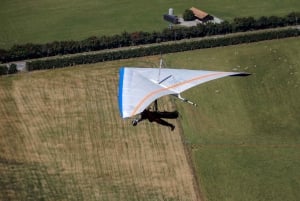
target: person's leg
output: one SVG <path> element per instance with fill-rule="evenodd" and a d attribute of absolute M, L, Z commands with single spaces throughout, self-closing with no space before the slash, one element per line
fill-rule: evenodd
<path fill-rule="evenodd" d="M 163 112 L 157 112 L 159 117 L 161 118 L 174 119 L 178 118 L 179 115 L 177 111 L 169 112 L 165 111 Z"/>
<path fill-rule="evenodd" d="M 175 126 L 172 124 L 171 124 L 164 120 L 159 118 L 158 118 L 154 120 L 156 121 L 154 122 L 157 122 L 159 124 L 170 127 L 172 131 L 174 130 Z"/>

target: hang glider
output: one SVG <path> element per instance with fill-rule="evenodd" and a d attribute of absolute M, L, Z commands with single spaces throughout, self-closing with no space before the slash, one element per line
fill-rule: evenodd
<path fill-rule="evenodd" d="M 195 104 L 181 97 L 180 93 L 191 88 L 203 83 L 216 79 L 228 76 L 246 76 L 251 74 L 243 72 L 227 72 L 215 71 L 195 70 L 181 69 L 159 68 L 147 68 L 125 67 L 121 67 L 119 73 L 119 92 L 118 96 L 119 108 L 122 119 L 123 118 L 131 117 L 141 113 L 153 102 L 159 98 L 168 95 L 175 95 L 180 99 L 195 105 Z"/>

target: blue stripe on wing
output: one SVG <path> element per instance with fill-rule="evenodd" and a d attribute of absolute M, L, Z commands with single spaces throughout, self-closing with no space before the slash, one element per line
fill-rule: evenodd
<path fill-rule="evenodd" d="M 119 71 L 119 91 L 118 98 L 119 110 L 122 118 L 123 116 L 123 83 L 125 68 L 123 67 L 121 67 Z"/>

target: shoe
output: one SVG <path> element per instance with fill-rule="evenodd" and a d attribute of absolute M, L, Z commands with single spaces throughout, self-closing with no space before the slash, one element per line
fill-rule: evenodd
<path fill-rule="evenodd" d="M 175 126 L 173 125 L 171 125 L 171 130 L 172 132 L 175 128 Z"/>

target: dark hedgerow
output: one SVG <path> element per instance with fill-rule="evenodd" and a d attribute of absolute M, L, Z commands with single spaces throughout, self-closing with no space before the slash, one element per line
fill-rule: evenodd
<path fill-rule="evenodd" d="M 300 30 L 296 29 L 286 29 L 284 30 L 279 30 L 267 31 L 256 33 L 246 33 L 237 35 L 227 36 L 215 38 L 209 38 L 200 40 L 180 42 L 175 43 L 163 44 L 152 45 L 147 47 L 137 47 L 129 49 L 101 52 L 93 54 L 88 54 L 72 55 L 63 57 L 51 58 L 43 60 L 39 60 L 31 61 L 27 62 L 27 70 L 29 71 L 45 69 L 59 68 L 81 64 L 93 63 L 123 59 L 139 57 L 162 54 L 179 52 L 198 49 L 232 45 L 268 40 L 288 37 L 299 36 L 300 34 Z"/>

